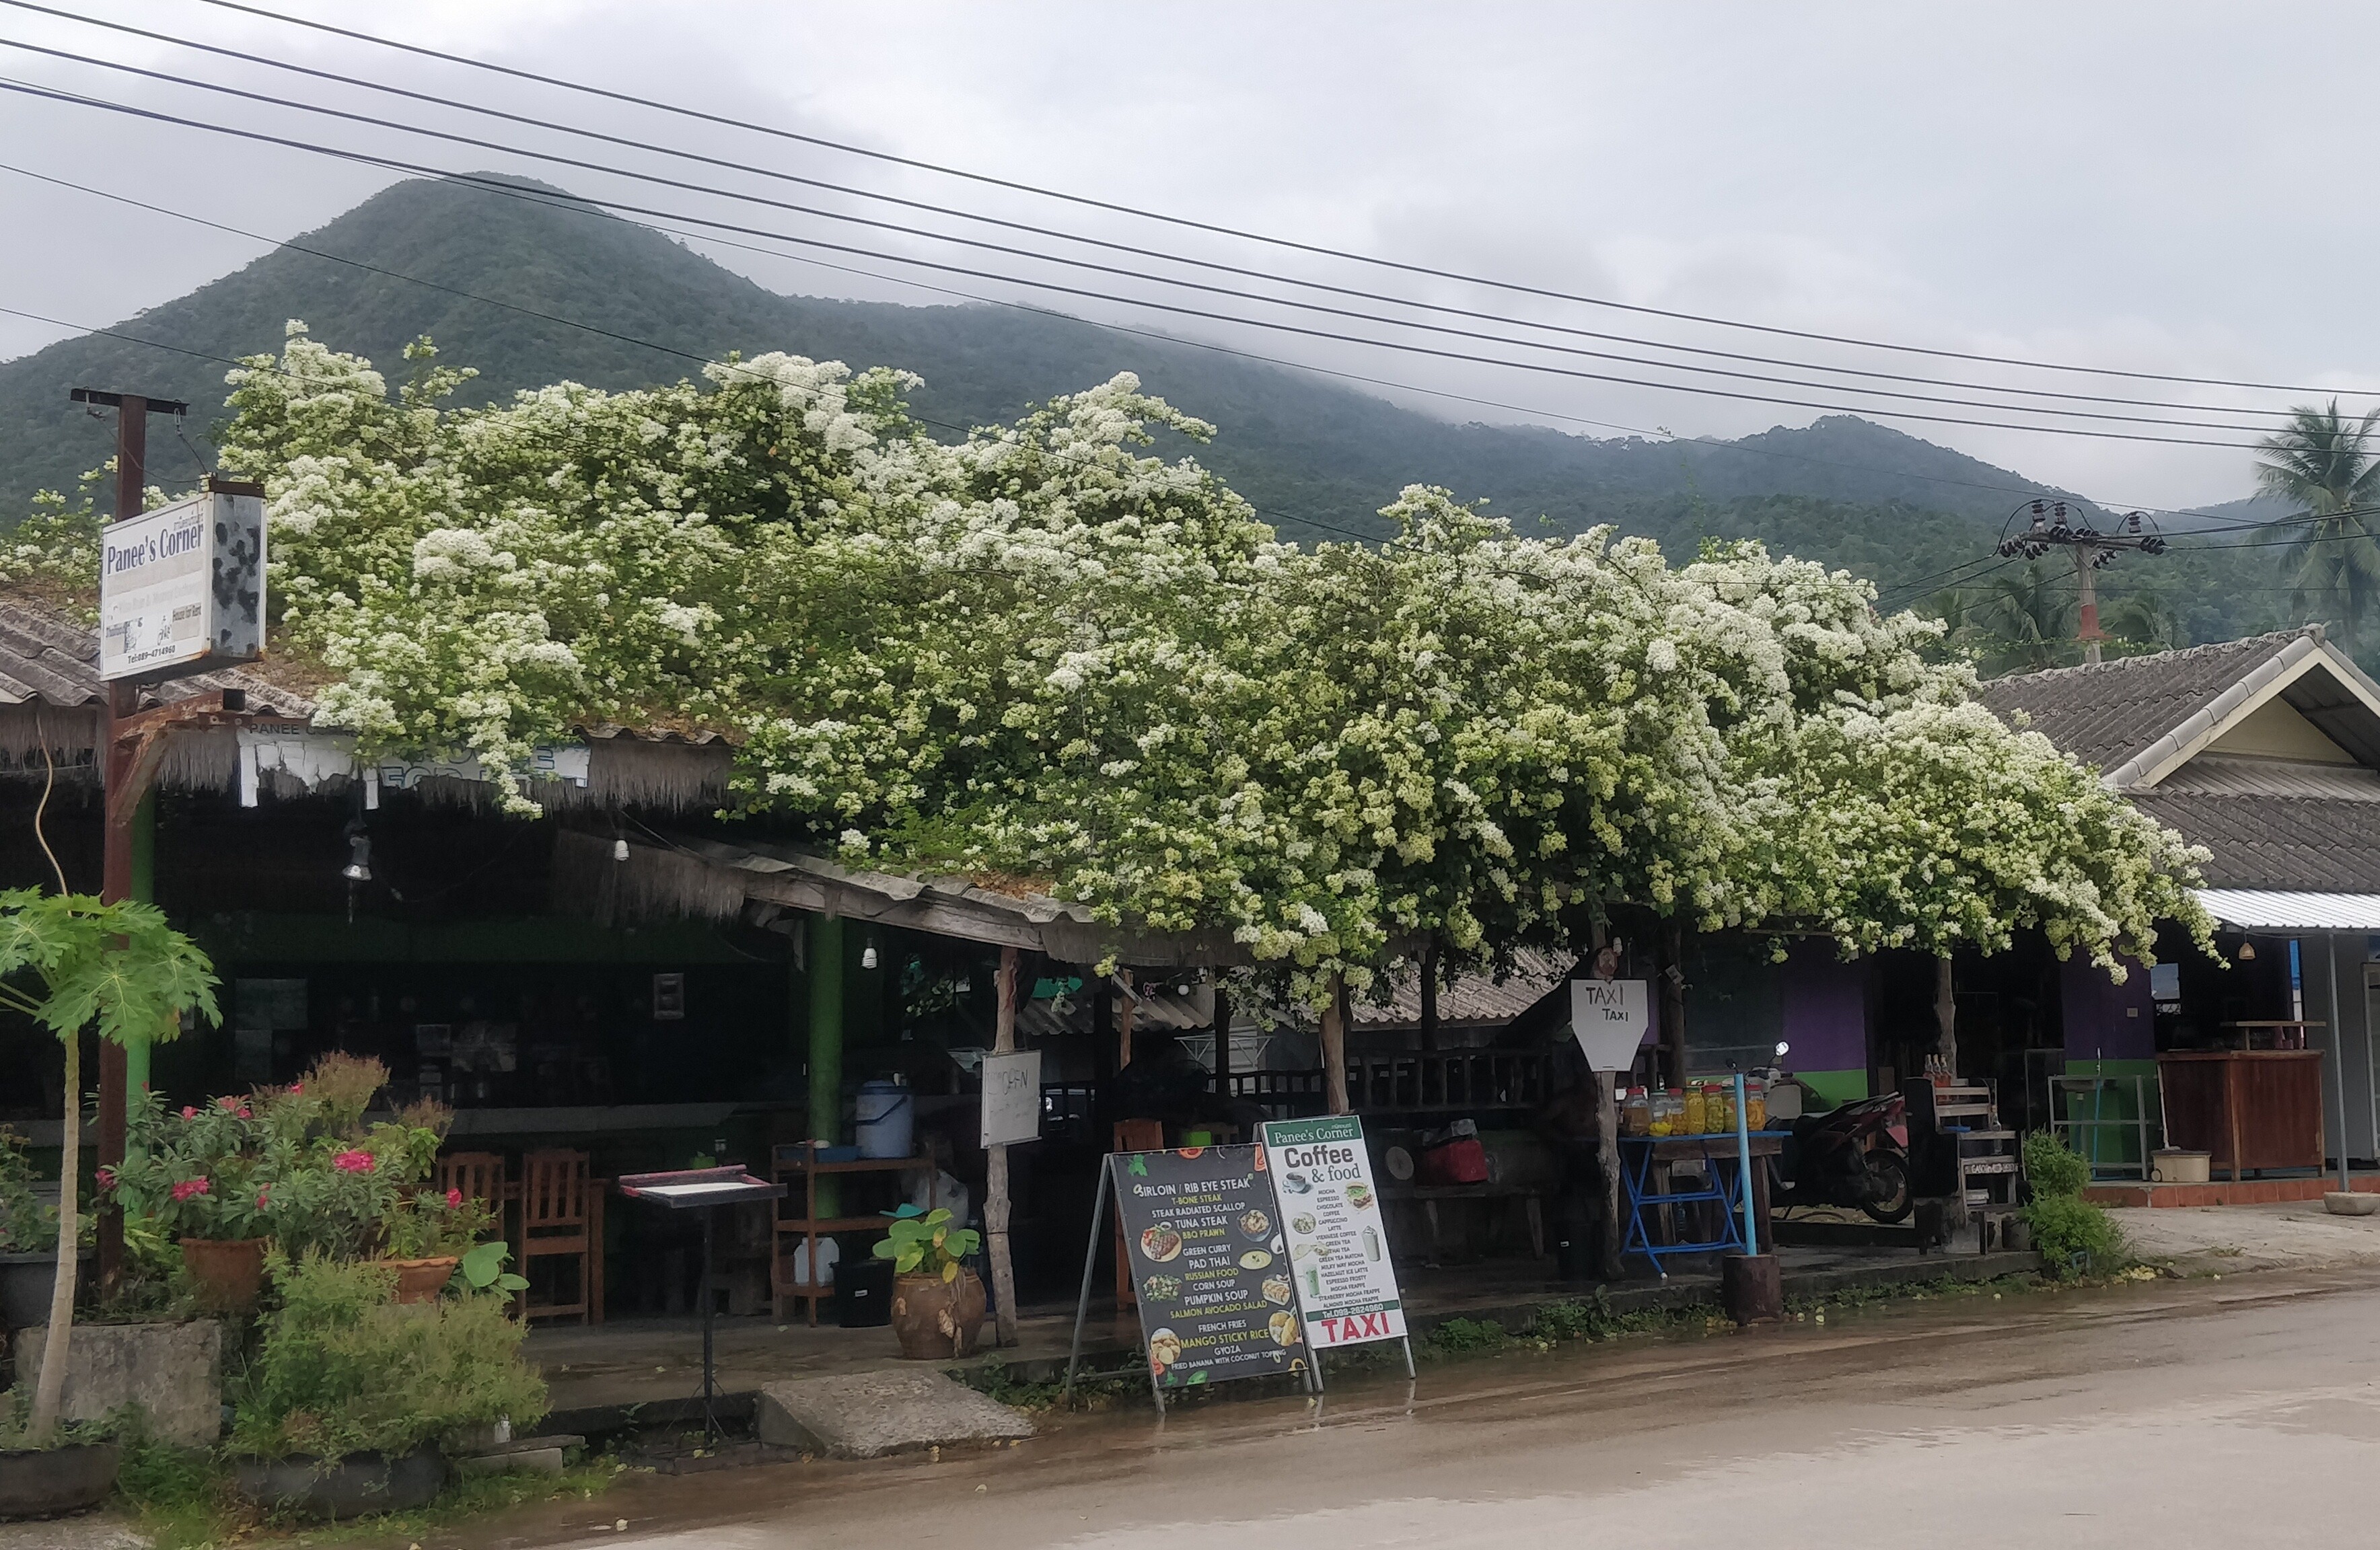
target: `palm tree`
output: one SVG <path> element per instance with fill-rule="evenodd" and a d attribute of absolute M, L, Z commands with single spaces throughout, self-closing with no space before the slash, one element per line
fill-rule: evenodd
<path fill-rule="evenodd" d="M 2056 572 L 2035 559 L 2015 575 L 2001 575 L 1978 594 L 1962 595 L 1961 615 L 1965 632 L 1974 643 L 1979 666 L 1986 672 L 2037 671 L 2069 662 L 2076 653 L 2073 636 L 2076 601 L 2060 566 Z"/>
<path fill-rule="evenodd" d="M 2374 599 L 2380 599 L 2380 462 L 2369 448 L 2380 408 L 2355 421 L 2343 418 L 2334 399 L 2326 408 L 2301 406 L 2292 411 L 2289 428 L 2259 442 L 2258 482 L 2262 490 L 2293 503 L 2308 520 L 2298 526 L 2287 551 L 2297 567 L 2293 582 L 2299 605 L 2339 621 L 2349 654 L 2360 655 L 2362 622 Z"/>
<path fill-rule="evenodd" d="M 2108 630 L 2126 645 L 2151 651 L 2165 651 L 2181 648 L 2189 644 L 2187 630 L 2168 599 L 2155 590 L 2129 593 L 2116 601 L 2102 617 Z"/>

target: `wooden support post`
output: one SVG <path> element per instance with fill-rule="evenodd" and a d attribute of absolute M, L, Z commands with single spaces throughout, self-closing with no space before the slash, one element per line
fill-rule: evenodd
<path fill-rule="evenodd" d="M 1117 1040 L 1116 1070 L 1120 1072 L 1131 1064 L 1133 1053 L 1134 1023 L 1137 995 L 1128 992 L 1119 997 L 1116 1016 Z"/>
<path fill-rule="evenodd" d="M 1935 1011 L 1937 1022 L 1937 1053 L 1942 1057 L 1947 1073 L 1955 1076 L 1957 1068 L 1956 1013 L 1954 992 L 1953 961 L 1949 954 L 1942 953 L 1937 960 Z"/>
<path fill-rule="evenodd" d="M 1622 1197 L 1621 1159 L 1618 1144 L 1620 1120 L 1615 1086 L 1621 1073 L 1603 1072 L 1590 1073 L 1597 1084 L 1597 1156 L 1603 1227 L 1597 1267 L 1599 1276 L 1607 1282 L 1619 1280 L 1623 1273 L 1622 1250 L 1626 1236 L 1626 1224 L 1622 1219 Z M 1592 924 L 1592 943 L 1598 955 L 1608 943 L 1608 926 L 1598 919 Z"/>
<path fill-rule="evenodd" d="M 806 959 L 808 979 L 808 1137 L 822 1146 L 840 1142 L 844 1036 L 845 925 L 841 916 L 821 914 L 808 920 Z M 832 1217 L 840 1210 L 840 1181 L 831 1177 L 819 1181 L 819 1207 Z"/>
<path fill-rule="evenodd" d="M 1433 933 L 1426 940 L 1418 959 L 1419 992 L 1419 1030 L 1421 1047 L 1434 1052 L 1439 1047 L 1439 951 L 1437 936 Z"/>
<path fill-rule="evenodd" d="M 1337 1116 L 1351 1112 L 1344 1040 L 1346 1011 L 1346 993 L 1343 976 L 1334 974 L 1330 982 L 1330 999 L 1321 1014 L 1320 1041 L 1324 1072 L 1325 1096 L 1329 1112 Z"/>
<path fill-rule="evenodd" d="M 997 1344 L 1013 1348 L 1018 1341 L 1014 1285 L 1009 1230 L 1011 1201 L 1008 1145 L 1001 1144 L 987 1147 L 988 1178 L 985 1208 L 986 1237 L 996 1302 Z M 1021 951 L 1014 946 L 1003 946 L 996 976 L 998 998 L 995 1026 L 994 1053 L 1005 1054 L 1014 1051 Z"/>
<path fill-rule="evenodd" d="M 1230 1034 L 1232 1013 L 1227 992 L 1219 984 L 1213 993 L 1213 1026 L 1215 1037 L 1215 1094 L 1219 1103 L 1229 1103 L 1232 1097 Z"/>
<path fill-rule="evenodd" d="M 1664 1048 L 1668 1082 L 1682 1086 L 1687 1075 L 1687 1045 L 1682 975 L 1682 926 L 1674 919 L 1663 924 L 1663 962 L 1659 977 L 1659 992 L 1661 999 L 1661 1042 Z"/>

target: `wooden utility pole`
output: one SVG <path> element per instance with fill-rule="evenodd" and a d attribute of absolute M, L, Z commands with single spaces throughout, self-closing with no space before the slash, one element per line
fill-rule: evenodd
<path fill-rule="evenodd" d="M 145 791 L 155 762 L 140 757 L 155 740 L 122 736 L 138 708 L 138 686 L 122 681 L 107 684 L 108 722 L 103 746 L 103 773 L 105 807 L 101 898 L 107 902 L 122 902 L 132 898 L 134 858 L 133 822 L 140 802 L 134 789 Z M 140 515 L 144 506 L 146 422 L 149 414 L 187 415 L 188 406 L 182 402 L 79 388 L 70 391 L 71 401 L 117 410 L 116 489 L 112 521 L 120 522 Z M 128 1094 L 128 1053 L 124 1046 L 103 1039 L 99 1046 L 98 1164 L 106 1168 L 119 1167 L 125 1158 Z M 103 1290 L 113 1290 L 121 1276 L 124 1244 L 121 1209 L 112 1195 L 106 1195 L 98 1220 L 98 1270 Z M 80 1096 L 69 1092 L 67 1101 L 79 1104 Z M 77 1167 L 77 1159 L 66 1158 L 64 1166 Z M 134 766 L 146 762 L 148 769 L 137 772 Z"/>
<path fill-rule="evenodd" d="M 997 1306 L 996 1340 L 1002 1348 L 1016 1345 L 1018 1338 L 1014 1275 L 1009 1229 L 1011 1205 L 1008 1145 L 997 1144 L 987 1146 L 986 1239 Z M 1007 1054 L 1014 1051 L 1021 950 L 1004 945 L 996 975 L 997 999 L 994 1054 Z"/>

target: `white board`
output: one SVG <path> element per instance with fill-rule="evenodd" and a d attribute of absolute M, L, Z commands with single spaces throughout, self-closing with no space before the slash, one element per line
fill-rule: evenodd
<path fill-rule="evenodd" d="M 1406 1327 L 1381 1207 L 1359 1120 L 1351 1115 L 1311 1120 L 1269 1121 L 1262 1127 L 1267 1169 L 1272 1177 L 1295 1295 L 1310 1347 L 1318 1350 L 1405 1337 Z"/>
<path fill-rule="evenodd" d="M 988 1145 L 1023 1143 L 1039 1140 L 1041 1121 L 1040 1050 L 986 1055 L 981 1063 L 982 1081 L 981 1144 Z"/>
<path fill-rule="evenodd" d="M 100 675 L 103 680 L 166 678 L 257 659 L 263 650 L 265 512 L 261 496 L 215 490 L 103 527 L 100 570 L 101 650 Z"/>
<path fill-rule="evenodd" d="M 1648 982 L 1641 979 L 1572 980 L 1572 1028 L 1591 1070 L 1598 1072 L 1622 1072 L 1631 1067 L 1648 1027 Z"/>

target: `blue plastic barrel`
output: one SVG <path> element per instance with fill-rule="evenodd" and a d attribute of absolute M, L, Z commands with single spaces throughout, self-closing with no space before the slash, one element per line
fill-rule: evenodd
<path fill-rule="evenodd" d="M 914 1107 L 911 1092 L 897 1080 L 877 1079 L 862 1083 L 856 1101 L 855 1137 L 863 1158 L 899 1158 L 913 1156 Z"/>

